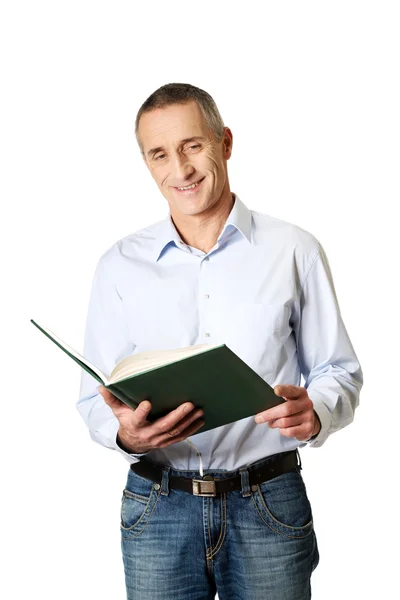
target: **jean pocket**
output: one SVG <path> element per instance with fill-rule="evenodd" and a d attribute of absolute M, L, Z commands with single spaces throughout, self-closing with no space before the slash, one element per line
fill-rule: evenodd
<path fill-rule="evenodd" d="M 298 469 L 294 469 L 288 472 L 256 486 L 257 488 L 252 494 L 254 505 L 262 521 L 276 533 L 284 536 L 300 538 L 310 535 L 313 530 L 313 524 L 311 507 L 303 479 Z"/>
<path fill-rule="evenodd" d="M 156 507 L 160 494 L 160 487 L 159 485 L 136 474 L 130 469 L 127 482 L 122 494 L 120 516 L 120 526 L 123 539 L 130 539 L 139 535 L 149 523 L 152 515 Z"/>

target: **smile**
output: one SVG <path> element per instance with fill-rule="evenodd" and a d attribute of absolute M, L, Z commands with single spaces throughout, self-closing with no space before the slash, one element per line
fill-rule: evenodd
<path fill-rule="evenodd" d="M 179 191 L 184 191 L 193 189 L 199 186 L 201 182 L 202 182 L 204 178 L 202 178 L 202 179 L 188 186 L 182 187 L 178 187 L 175 189 L 181 190 Z"/>

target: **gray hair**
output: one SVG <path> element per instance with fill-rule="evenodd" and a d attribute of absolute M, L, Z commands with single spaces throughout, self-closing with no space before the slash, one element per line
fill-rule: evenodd
<path fill-rule="evenodd" d="M 218 141 L 221 141 L 223 135 L 224 123 L 214 100 L 207 92 L 190 84 L 180 83 L 169 83 L 159 88 L 150 95 L 140 108 L 137 114 L 135 122 L 135 135 L 142 153 L 143 152 L 138 133 L 139 122 L 142 115 L 153 110 L 176 104 L 184 104 L 193 100 L 197 102 L 201 110 L 207 125 L 214 133 Z"/>

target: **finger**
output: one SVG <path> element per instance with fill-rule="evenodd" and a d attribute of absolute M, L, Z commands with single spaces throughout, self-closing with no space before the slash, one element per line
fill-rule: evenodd
<path fill-rule="evenodd" d="M 163 431 L 162 433 L 156 432 L 156 436 L 152 439 L 150 435 L 151 442 L 158 445 L 158 444 L 179 436 L 196 420 L 203 417 L 204 413 L 202 409 L 196 409 L 198 410 L 193 410 L 190 414 L 179 422 L 172 428 L 166 432 Z"/>
<path fill-rule="evenodd" d="M 132 420 L 134 424 L 138 427 L 142 427 L 149 424 L 147 418 L 150 412 L 152 407 L 151 402 L 147 400 L 143 400 L 136 408 L 133 413 Z"/>
<path fill-rule="evenodd" d="M 108 390 L 103 386 L 100 386 L 98 390 L 101 395 L 106 403 L 107 404 L 112 408 L 117 408 L 124 404 L 117 398 Z"/>
<path fill-rule="evenodd" d="M 162 441 L 158 448 L 164 448 L 170 445 L 184 440 L 197 432 L 205 423 L 204 419 L 195 419 L 195 421 L 179 435 L 172 437 L 168 436 L 163 443 Z"/>
<path fill-rule="evenodd" d="M 204 412 L 202 409 L 198 409 L 192 411 L 189 415 L 176 424 L 174 428 L 166 433 L 170 436 L 168 437 L 180 435 L 191 423 L 200 418 L 204 416 Z"/>
<path fill-rule="evenodd" d="M 290 428 L 304 424 L 304 413 L 299 413 L 299 414 L 288 417 L 281 418 L 273 420 L 268 422 L 268 426 L 271 428 L 275 428 L 284 429 Z"/>
<path fill-rule="evenodd" d="M 117 398 L 108 390 L 103 386 L 99 386 L 99 392 L 103 397 L 105 403 L 109 405 L 118 419 L 121 415 L 121 408 L 125 413 L 128 411 L 132 411 L 132 417 L 134 422 L 137 426 L 141 426 L 146 423 L 147 423 L 146 418 L 150 411 L 152 407 L 151 403 L 147 399 L 141 402 L 136 409 L 133 409 Z"/>
<path fill-rule="evenodd" d="M 179 422 L 195 408 L 192 402 L 188 402 L 179 406 L 178 408 L 171 411 L 166 415 L 154 421 L 153 424 L 155 433 L 162 434 L 172 430 Z"/>
<path fill-rule="evenodd" d="M 285 404 L 281 404 L 262 412 L 257 414 L 255 418 L 256 423 L 261 423 L 277 419 L 286 417 L 300 413 L 304 411 L 304 405 L 297 400 L 288 400 Z"/>
<path fill-rule="evenodd" d="M 299 398 L 304 395 L 305 389 L 304 387 L 292 385 L 285 385 L 281 384 L 274 387 L 274 393 L 279 396 L 291 399 L 295 399 Z"/>
<path fill-rule="evenodd" d="M 280 429 L 280 434 L 285 437 L 295 438 L 299 441 L 305 441 L 309 439 L 312 434 L 312 430 L 310 433 L 309 429 L 305 429 L 304 425 L 300 425 L 302 426 L 297 426 L 288 428 Z"/>

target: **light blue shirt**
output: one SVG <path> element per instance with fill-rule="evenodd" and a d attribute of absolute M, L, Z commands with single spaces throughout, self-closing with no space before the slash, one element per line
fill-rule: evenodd
<path fill-rule="evenodd" d="M 235 203 L 215 246 L 207 253 L 184 244 L 170 216 L 116 242 L 100 259 L 95 272 L 89 305 L 83 356 L 108 375 L 116 363 L 129 355 L 142 351 L 176 348 L 205 343 L 216 344 L 224 343 L 272 386 L 279 384 L 305 385 L 321 422 L 321 431 L 315 439 L 305 442 L 282 436 L 278 429 L 271 429 L 265 424 L 256 424 L 253 417 L 189 437 L 202 454 L 204 468 L 233 470 L 269 455 L 307 445 L 320 447 L 329 435 L 349 424 L 353 419 L 363 381 L 363 374 L 342 319 L 326 254 L 318 240 L 310 233 L 290 223 L 247 208 L 236 194 Z M 98 392 L 98 383 L 83 370 L 78 410 L 88 426 L 92 440 L 122 453 L 129 462 L 137 462 L 137 455 L 126 453 L 115 444 L 119 422 Z M 150 460 L 180 469 L 199 469 L 199 462 L 195 450 L 184 441 L 146 453 Z"/>

